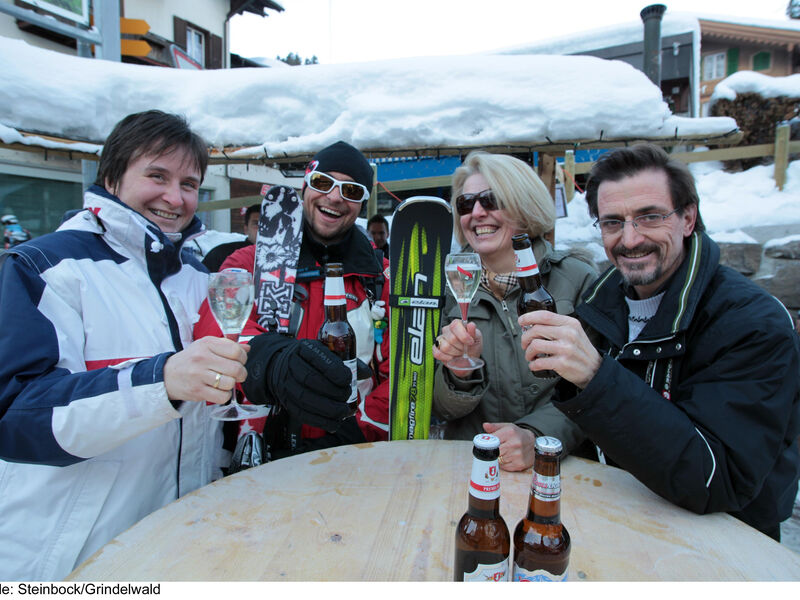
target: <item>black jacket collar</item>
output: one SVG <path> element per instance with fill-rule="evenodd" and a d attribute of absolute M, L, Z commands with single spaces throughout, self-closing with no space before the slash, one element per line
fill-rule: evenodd
<path fill-rule="evenodd" d="M 314 239 L 310 233 L 308 223 L 304 221 L 303 228 L 303 238 L 298 265 L 298 271 L 312 272 L 320 269 L 320 275 L 324 276 L 320 268 L 329 262 L 339 262 L 343 263 L 344 274 L 355 274 L 375 277 L 383 272 L 383 265 L 379 263 L 372 246 L 366 236 L 355 226 L 351 227 L 342 240 L 335 243 L 326 245 Z"/>

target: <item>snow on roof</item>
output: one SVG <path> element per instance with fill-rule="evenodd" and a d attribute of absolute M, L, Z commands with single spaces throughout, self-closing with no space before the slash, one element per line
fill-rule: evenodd
<path fill-rule="evenodd" d="M 529 44 L 519 45 L 494 51 L 497 54 L 574 54 L 639 42 L 643 41 L 644 28 L 641 19 L 610 26 L 558 37 Z M 748 17 L 731 17 L 699 13 L 671 12 L 667 11 L 663 17 L 661 27 L 661 38 L 686 33 L 700 33 L 699 20 L 711 21 L 741 25 L 800 31 L 800 20 L 776 20 L 756 19 Z"/>
<path fill-rule="evenodd" d="M 751 71 L 739 71 L 722 80 L 716 85 L 709 104 L 713 105 L 716 101 L 721 99 L 734 100 L 739 93 L 755 93 L 765 98 L 780 97 L 800 98 L 800 74 L 795 74 L 783 77 L 774 77 Z"/>
<path fill-rule="evenodd" d="M 575 54 L 589 51 L 643 41 L 643 24 L 641 19 L 568 35 L 555 37 L 547 40 L 496 50 L 498 54 Z M 699 32 L 699 22 L 695 15 L 684 13 L 674 13 L 666 12 L 663 17 L 661 27 L 662 38 L 667 36 Z"/>
<path fill-rule="evenodd" d="M 75 57 L 30 46 L 24 42 L 0 37 L 0 69 L 4 82 L 0 89 L 0 124 L 12 129 L 101 144 L 116 122 L 129 113 L 155 108 L 186 115 L 193 128 L 215 147 L 249 147 L 229 154 L 235 158 L 313 154 L 320 148 L 343 138 L 363 150 L 400 150 L 562 142 L 722 136 L 736 130 L 735 120 L 725 117 L 690 119 L 672 116 L 657 87 L 641 72 L 625 63 L 584 56 L 521 56 L 485 55 L 415 58 L 344 64 L 299 66 L 285 69 L 248 68 L 200 71 L 161 68 Z M 1 129 L 0 140 L 8 144 L 8 129 Z"/>

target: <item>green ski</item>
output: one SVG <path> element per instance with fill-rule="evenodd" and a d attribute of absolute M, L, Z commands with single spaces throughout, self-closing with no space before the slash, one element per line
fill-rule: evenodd
<path fill-rule="evenodd" d="M 397 209 L 392 219 L 390 239 L 390 286 L 391 361 L 390 368 L 390 440 L 427 439 L 429 434 L 433 389 L 434 361 L 432 353 L 433 342 L 439 333 L 441 310 L 444 305 L 446 286 L 444 271 L 444 257 L 450 252 L 453 224 L 450 205 L 441 198 L 420 196 L 407 199 Z"/>

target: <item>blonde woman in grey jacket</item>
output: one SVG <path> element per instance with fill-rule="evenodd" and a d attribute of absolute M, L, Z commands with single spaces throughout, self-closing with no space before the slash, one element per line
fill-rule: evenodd
<path fill-rule="evenodd" d="M 510 241 L 513 234 L 524 232 L 530 236 L 544 285 L 553 297 L 559 314 L 572 314 L 583 294 L 598 274 L 590 260 L 556 250 L 541 236 L 555 226 L 555 207 L 547 189 L 530 166 L 511 156 L 472 151 L 454 174 L 451 194 L 456 238 L 465 249 L 479 253 L 482 263 L 481 285 L 472 302 L 467 327 L 462 324 L 460 310 L 453 297 L 448 294 L 443 316 L 443 328 L 433 350 L 437 363 L 434 388 L 434 415 L 446 421 L 444 438 L 468 440 L 480 432 L 492 433 L 500 438 L 501 467 L 506 470 L 523 470 L 532 466 L 535 436 L 550 435 L 560 438 L 567 453 L 583 440 L 580 430 L 550 402 L 558 378 L 538 378 L 531 373 L 520 342 L 521 331 L 517 321 L 517 303 L 520 292 L 515 273 L 515 255 Z M 484 359 L 486 365 L 472 371 L 451 370 L 442 364 L 463 354 L 465 348 L 470 355 Z"/>

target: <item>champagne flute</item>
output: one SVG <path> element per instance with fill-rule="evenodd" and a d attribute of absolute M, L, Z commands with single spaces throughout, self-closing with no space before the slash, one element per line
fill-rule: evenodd
<path fill-rule="evenodd" d="M 480 284 L 481 266 L 480 256 L 476 253 L 450 253 L 445 260 L 445 270 L 448 286 L 460 307 L 464 326 L 466 327 L 469 305 Z M 469 357 L 466 347 L 462 356 L 452 359 L 444 364 L 451 369 L 471 370 L 482 367 L 485 363 L 482 359 Z"/>
<path fill-rule="evenodd" d="M 234 341 L 238 341 L 239 336 L 252 310 L 254 295 L 253 281 L 250 273 L 243 269 L 226 269 L 218 273 L 213 273 L 209 275 L 208 294 L 209 306 L 225 337 Z M 236 388 L 234 384 L 230 404 L 215 407 L 210 414 L 211 418 L 226 421 L 235 421 L 266 416 L 269 411 L 268 407 L 239 404 L 236 399 Z"/>

